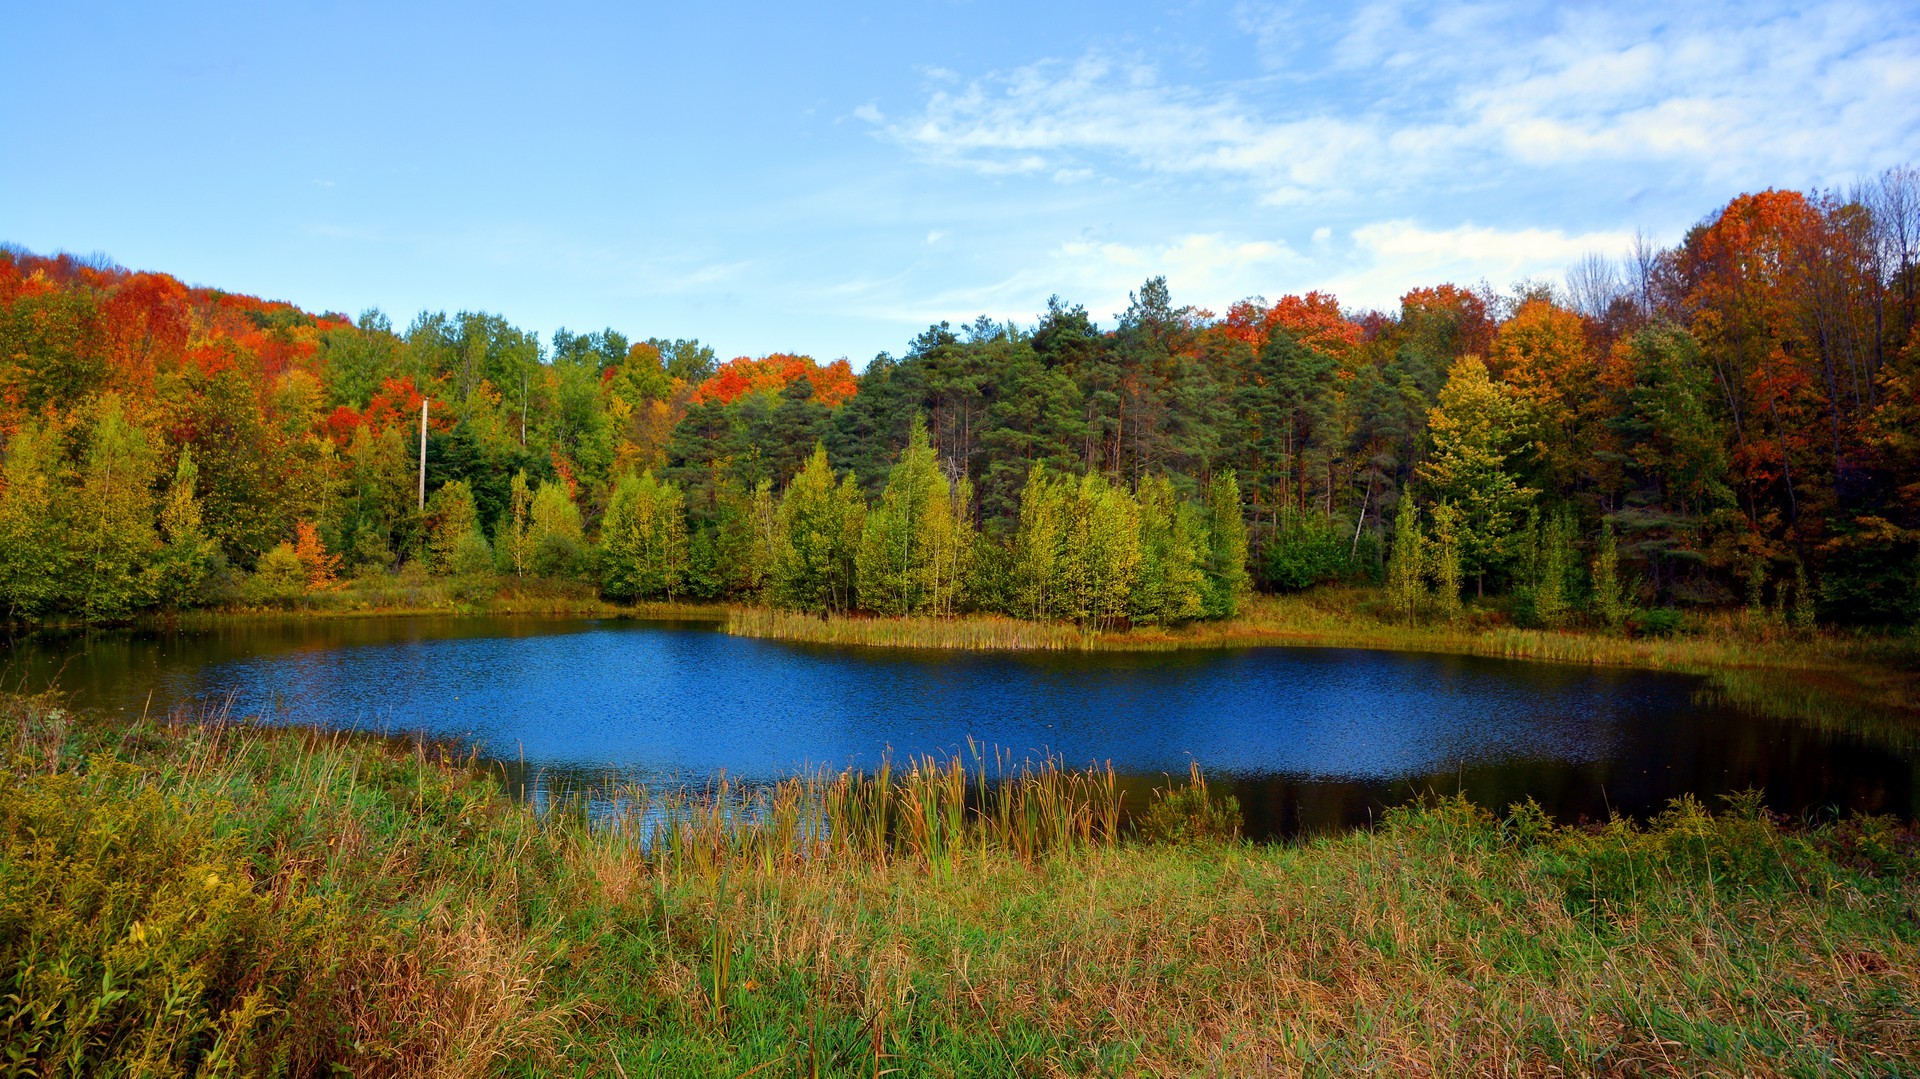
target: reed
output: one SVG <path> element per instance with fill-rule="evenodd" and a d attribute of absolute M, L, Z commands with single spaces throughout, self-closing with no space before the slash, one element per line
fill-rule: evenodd
<path fill-rule="evenodd" d="M 869 618 L 837 615 L 826 617 L 763 607 L 732 608 L 727 615 L 727 632 L 739 636 L 837 645 L 900 648 L 979 650 L 1075 651 L 1088 650 L 1100 636 L 1069 624 L 1025 621 L 1002 616 Z"/>
<path fill-rule="evenodd" d="M 1884 818 L 1794 827 L 1741 800 L 1714 814 L 1686 799 L 1652 822 L 1564 828 L 1526 804 L 1498 814 L 1456 798 L 1393 809 L 1377 828 L 1269 846 L 1237 841 L 1200 775 L 1153 795 L 1146 810 L 1176 814 L 1154 842 L 1131 833 L 1113 772 L 969 753 L 754 786 L 725 781 L 695 792 L 635 788 L 520 803 L 458 746 L 251 727 L 217 714 L 126 724 L 69 712 L 50 699 L 0 698 L 0 1036 L 10 1073 L 481 1075 L 996 1074 L 1909 1074 L 1920 1065 L 1920 942 L 1911 925 L 1920 876 L 1920 832 Z"/>

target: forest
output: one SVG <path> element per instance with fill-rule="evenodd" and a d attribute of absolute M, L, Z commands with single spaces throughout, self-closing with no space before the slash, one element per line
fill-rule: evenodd
<path fill-rule="evenodd" d="M 1678 610 L 1747 605 L 1804 623 L 1911 625 L 1920 615 L 1920 172 L 1902 166 L 1844 191 L 1769 190 L 1732 199 L 1664 250 L 1644 241 L 1622 259 L 1589 255 L 1559 280 L 1412 288 L 1393 311 L 1349 309 L 1325 292 L 1243 300 L 1221 313 L 1177 305 L 1163 277 L 1146 280 L 1108 323 L 1056 296 L 1031 324 L 941 322 L 863 367 L 783 353 L 724 361 L 699 341 L 558 329 L 545 339 L 489 313 L 422 313 L 400 330 L 380 311 L 320 314 L 89 259 L 0 248 L 0 610 L 8 619 L 113 621 L 188 608 L 261 606 L 383 574 L 585 582 L 610 600 L 757 601 L 807 611 L 945 615 L 980 611 L 1114 628 L 1231 616 L 1247 590 L 1298 591 L 1328 582 L 1371 583 L 1410 619 L 1451 619 L 1464 604 L 1495 604 L 1521 624 L 1658 632 Z M 424 490 L 418 475 L 423 404 L 426 416 Z"/>

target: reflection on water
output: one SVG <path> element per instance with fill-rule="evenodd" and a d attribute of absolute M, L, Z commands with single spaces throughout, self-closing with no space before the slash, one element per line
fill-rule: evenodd
<path fill-rule="evenodd" d="M 719 773 L 750 782 L 925 754 L 970 754 L 970 744 L 1074 766 L 1111 762 L 1139 792 L 1196 762 L 1242 801 L 1251 833 L 1266 836 L 1363 822 L 1421 792 L 1464 793 L 1495 807 L 1531 796 L 1562 819 L 1655 812 L 1680 792 L 1711 796 L 1754 786 L 1783 812 L 1872 811 L 1916 815 L 1914 741 L 1834 723 L 1768 716 L 1684 676 L 1462 657 L 1331 649 L 1271 648 L 1163 653 L 997 654 L 841 649 L 734 638 L 701 626 L 579 620 L 407 618 L 238 626 L 194 634 L 93 634 L 15 646 L 6 681 L 43 681 L 56 671 L 81 704 L 133 712 L 191 701 L 232 701 L 236 713 L 277 721 L 467 738 L 505 765 L 511 781 L 534 792 L 620 781 L 704 785 Z"/>

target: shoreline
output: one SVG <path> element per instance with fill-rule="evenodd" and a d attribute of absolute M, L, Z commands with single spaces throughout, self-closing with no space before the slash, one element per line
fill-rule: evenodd
<path fill-rule="evenodd" d="M 1920 717 L 1920 637 L 1910 634 L 1822 631 L 1808 637 L 1742 610 L 1702 613 L 1691 630 L 1667 636 L 1632 637 L 1574 629 L 1530 629 L 1501 624 L 1495 611 L 1472 612 L 1456 625 L 1403 625 L 1378 616 L 1378 590 L 1336 586 L 1294 595 L 1254 594 L 1235 618 L 1170 627 L 1089 630 L 1067 623 L 1029 621 L 1001 615 L 871 617 L 839 614 L 827 617 L 734 602 L 666 601 L 619 604 L 573 586 L 516 583 L 477 601 L 456 600 L 442 581 L 420 590 L 434 594 L 429 602 L 360 602 L 352 592 L 316 593 L 305 606 L 208 608 L 135 619 L 122 625 L 137 631 L 203 631 L 229 627 L 382 618 L 597 618 L 710 624 L 733 636 L 809 644 L 916 650 L 1099 652 L 1159 652 L 1257 647 L 1315 647 L 1472 656 L 1707 675 L 1811 676 L 1822 689 Z M 30 632 L 85 632 L 87 623 L 55 621 L 28 626 Z"/>

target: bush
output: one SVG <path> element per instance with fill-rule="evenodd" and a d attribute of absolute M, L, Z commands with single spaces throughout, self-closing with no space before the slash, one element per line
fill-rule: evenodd
<path fill-rule="evenodd" d="M 451 571 L 455 576 L 466 577 L 490 574 L 494 571 L 494 555 L 486 538 L 476 525 L 461 536 L 452 549 L 449 562 Z"/>
<path fill-rule="evenodd" d="M 1682 625 L 1683 617 L 1680 611 L 1672 608 L 1657 608 L 1635 612 L 1630 623 L 1636 636 L 1663 637 L 1671 636 L 1678 632 Z"/>
<path fill-rule="evenodd" d="M 255 573 L 245 583 L 243 591 L 246 600 L 253 603 L 282 604 L 294 602 L 306 594 L 309 575 L 308 567 L 292 545 L 284 542 L 264 553 L 256 565 Z"/>
<path fill-rule="evenodd" d="M 1183 844 L 1206 842 L 1227 842 L 1237 838 L 1244 824 L 1244 818 L 1237 798 L 1229 794 L 1219 799 L 1211 796 L 1196 763 L 1191 766 L 1189 781 L 1184 785 L 1154 790 L 1148 811 L 1140 823 L 1141 836 L 1151 842 Z"/>
<path fill-rule="evenodd" d="M 1358 557 L 1357 545 L 1344 527 L 1332 518 L 1289 510 L 1282 513 L 1279 526 L 1263 546 L 1260 570 L 1265 586 L 1277 592 L 1297 592 L 1325 583 L 1350 578 L 1364 573 L 1371 560 Z"/>

